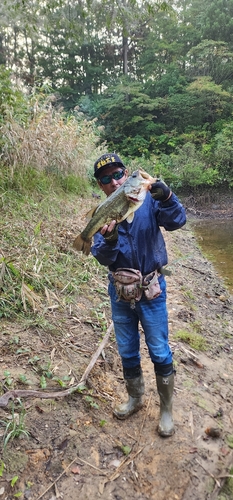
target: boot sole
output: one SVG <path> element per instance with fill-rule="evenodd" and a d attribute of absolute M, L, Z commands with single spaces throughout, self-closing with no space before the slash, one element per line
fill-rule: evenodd
<path fill-rule="evenodd" d="M 160 437 L 165 437 L 163 438 L 170 437 L 175 433 L 175 429 L 173 429 L 169 432 L 167 432 L 161 431 L 158 427 L 158 433 Z"/>

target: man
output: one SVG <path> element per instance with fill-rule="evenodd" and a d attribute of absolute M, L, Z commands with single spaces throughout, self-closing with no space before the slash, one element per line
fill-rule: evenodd
<path fill-rule="evenodd" d="M 134 214 L 133 222 L 129 223 L 125 220 L 117 225 L 114 219 L 109 225 L 105 225 L 94 237 L 94 244 L 91 250 L 94 257 L 103 265 L 108 266 L 109 270 L 109 293 L 111 301 L 112 315 L 118 349 L 122 362 L 124 377 L 128 394 L 128 401 L 114 408 L 113 413 L 118 419 L 124 419 L 142 407 L 142 397 L 144 393 L 144 383 L 140 360 L 140 340 L 138 328 L 139 320 L 143 328 L 150 357 L 154 365 L 157 387 L 160 398 L 160 419 L 158 429 L 159 434 L 164 437 L 171 436 L 174 432 L 174 426 L 172 414 L 172 402 L 174 383 L 174 373 L 171 350 L 168 343 L 168 319 L 166 303 L 166 283 L 162 269 L 167 263 L 167 254 L 164 239 L 160 230 L 160 225 L 170 232 L 185 225 L 186 219 L 185 210 L 176 196 L 165 183 L 157 180 L 151 187 L 142 205 Z M 140 300 L 136 301 L 133 309 L 129 300 L 119 299 L 115 285 L 116 272 L 118 268 L 140 270 L 142 277 L 158 271 L 159 292 L 156 297 L 148 300 L 144 293 Z M 114 153 L 108 153 L 101 156 L 94 164 L 94 175 L 100 187 L 107 196 L 119 188 L 125 181 L 128 175 L 128 171 L 119 156 Z"/>

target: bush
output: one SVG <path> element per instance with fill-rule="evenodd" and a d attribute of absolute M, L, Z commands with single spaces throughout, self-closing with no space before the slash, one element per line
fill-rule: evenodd
<path fill-rule="evenodd" d="M 26 98 L 22 91 L 21 91 L 11 83 L 11 72 L 4 67 L 6 66 L 0 65 L 0 124 L 6 121 L 7 116 L 14 116 L 17 121 L 22 123 L 26 121 L 29 111 Z"/>
<path fill-rule="evenodd" d="M 201 151 L 199 151 L 193 143 L 186 143 L 182 148 L 178 149 L 177 154 L 165 155 L 161 156 L 160 160 L 157 166 L 159 169 L 162 175 L 170 185 L 174 188 L 197 188 L 203 186 L 211 186 L 219 184 L 219 173 L 218 169 L 207 164 Z"/>

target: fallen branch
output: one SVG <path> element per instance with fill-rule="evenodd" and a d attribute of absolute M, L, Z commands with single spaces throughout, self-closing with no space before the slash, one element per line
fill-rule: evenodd
<path fill-rule="evenodd" d="M 202 363 L 201 363 L 196 355 L 197 354 L 195 354 L 189 350 L 185 348 L 180 344 L 179 347 L 188 357 L 188 359 L 194 363 L 194 364 L 200 368 L 202 368 L 204 367 Z"/>
<path fill-rule="evenodd" d="M 187 266 L 182 263 L 182 267 L 183 267 L 190 270 L 197 272 L 203 275 L 205 275 L 208 273 L 205 271 L 201 271 L 200 269 L 188 266 Z"/>
<path fill-rule="evenodd" d="M 189 420 L 189 424 L 191 431 L 192 437 L 194 434 L 194 430 L 193 419 L 193 415 L 192 411 L 190 411 Z"/>
<path fill-rule="evenodd" d="M 229 478 L 233 478 L 233 475 L 229 474 L 224 474 L 226 475 L 220 475 L 217 477 L 218 479 Z"/>
<path fill-rule="evenodd" d="M 128 465 L 130 463 L 140 454 L 143 449 L 143 447 L 142 447 L 135 453 L 133 455 L 129 457 L 125 457 L 116 470 L 110 477 L 104 479 L 100 482 L 99 489 L 99 493 L 102 494 L 103 494 L 104 488 L 107 483 L 113 481 L 119 477 L 121 470 L 124 465 Z"/>
<path fill-rule="evenodd" d="M 211 495 L 211 500 L 216 500 L 219 498 L 219 494 L 223 487 L 227 478 L 232 478 L 233 476 L 233 475 L 226 472 L 216 476 L 219 481 L 219 484 L 216 483 L 215 486 L 214 490 Z M 233 458 L 232 453 L 230 453 L 226 462 L 224 466 L 225 470 L 227 470 L 231 468 L 232 464 L 232 460 Z"/>
<path fill-rule="evenodd" d="M 201 462 L 199 462 L 196 458 L 196 462 L 203 468 L 205 472 L 211 476 L 214 480 L 216 484 L 219 488 L 221 487 L 220 483 L 217 478 L 202 465 Z"/>
<path fill-rule="evenodd" d="M 141 427 L 140 429 L 138 438 L 136 442 L 136 451 L 139 446 L 142 433 L 144 425 L 145 425 L 145 422 L 148 415 L 150 405 L 152 396 L 152 392 L 151 392 L 149 400 L 147 406 L 146 410 Z"/>
<path fill-rule="evenodd" d="M 56 484 L 63 475 L 67 472 L 71 465 L 74 465 L 72 464 L 76 461 L 76 457 L 63 471 L 55 481 L 48 487 L 44 491 L 36 500 L 40 500 L 52 487 L 56 485 Z"/>
<path fill-rule="evenodd" d="M 0 408 L 6 407 L 10 399 L 21 398 L 34 397 L 44 399 L 59 398 L 68 396 L 79 390 L 86 383 L 87 379 L 99 356 L 103 350 L 107 343 L 111 332 L 113 328 L 113 323 L 112 321 L 101 343 L 96 351 L 92 357 L 89 364 L 86 369 L 81 379 L 78 384 L 67 389 L 63 391 L 54 391 L 48 392 L 33 390 L 10 390 L 0 397 Z"/>
<path fill-rule="evenodd" d="M 113 329 L 113 323 L 112 321 L 99 347 L 96 351 L 92 357 L 90 362 L 83 375 L 79 383 L 80 384 L 85 384 L 87 379 L 90 372 L 94 366 L 99 356 L 103 350 L 108 341 L 110 334 Z"/>
<path fill-rule="evenodd" d="M 121 472 L 121 470 L 124 465 L 128 465 L 132 462 L 133 462 L 136 457 L 140 454 L 144 447 L 139 448 L 141 449 L 136 450 L 133 454 L 126 457 L 123 460 L 114 472 L 110 477 L 106 478 L 100 482 L 99 489 L 100 494 L 103 494 L 104 488 L 107 483 L 113 481 L 118 478 Z M 146 411 L 141 427 L 138 438 L 135 439 L 137 449 L 139 445 L 142 432 L 148 413 L 152 395 L 152 393 L 151 393 L 147 406 Z M 112 438 L 115 442 L 116 440 Z"/>
<path fill-rule="evenodd" d="M 102 470 L 88 462 L 84 460 L 77 456 L 76 459 L 76 461 L 79 461 L 84 464 L 87 465 L 92 468 L 98 471 L 103 475 L 106 475 L 107 473 L 107 472 Z"/>

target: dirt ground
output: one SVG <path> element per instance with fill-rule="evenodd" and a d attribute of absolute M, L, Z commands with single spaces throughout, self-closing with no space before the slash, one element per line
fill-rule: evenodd
<path fill-rule="evenodd" d="M 141 331 L 142 363 L 146 387 L 143 409 L 123 422 L 112 417 L 112 404 L 125 398 L 124 382 L 113 333 L 90 373 L 85 389 L 67 397 L 46 399 L 33 397 L 21 400 L 25 411 L 24 429 L 29 433 L 10 440 L 4 449 L 3 444 L 6 437 L 6 423 L 12 419 L 12 406 L 0 407 L 0 431 L 2 448 L 1 459 L 5 466 L 4 472 L 0 473 L 0 499 L 8 500 L 18 497 L 29 500 L 51 500 L 57 498 L 68 500 L 112 499 L 117 500 L 180 500 L 233 499 L 226 483 L 233 463 L 233 422 L 232 397 L 233 381 L 232 320 L 233 298 L 212 266 L 200 252 L 188 223 L 179 231 L 165 234 L 172 274 L 167 280 L 170 339 L 176 370 L 174 404 L 175 435 L 166 439 L 159 437 L 156 430 L 159 416 L 159 402 L 153 369 Z M 1 321 L 0 356 L 0 374 L 3 388 L 6 392 L 7 371 L 15 380 L 19 374 L 25 373 L 32 389 L 38 389 L 39 365 L 47 364 L 47 368 L 61 380 L 68 374 L 73 385 L 78 383 L 111 322 L 107 290 L 107 278 L 95 275 L 88 293 L 80 298 L 75 307 L 65 310 L 58 307 L 53 311 L 61 327 L 55 336 L 44 326 L 22 326 L 5 320 Z M 15 412 L 18 419 L 22 416 L 22 406 L 15 399 Z M 45 390 L 60 390 L 52 378 Z M 94 307 L 98 313 L 98 323 L 90 312 Z M 105 327 L 101 331 L 100 314 Z"/>

